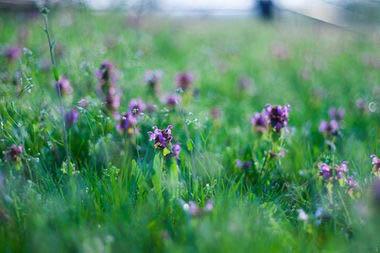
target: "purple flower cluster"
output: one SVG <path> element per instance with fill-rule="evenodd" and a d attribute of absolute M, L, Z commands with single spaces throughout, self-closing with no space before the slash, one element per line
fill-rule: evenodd
<path fill-rule="evenodd" d="M 99 81 L 100 90 L 104 99 L 106 106 L 108 110 L 114 113 L 117 111 L 120 106 L 120 100 L 121 98 L 119 93 L 116 87 L 116 81 L 117 77 L 116 72 L 114 65 L 110 62 L 108 61 L 104 61 L 96 73 L 96 75 Z"/>
<path fill-rule="evenodd" d="M 251 119 L 251 123 L 256 131 L 260 133 L 264 133 L 268 128 L 269 126 L 269 122 L 268 115 L 264 112 L 258 113 L 258 112 L 254 114 Z"/>
<path fill-rule="evenodd" d="M 186 202 L 182 204 L 182 206 L 183 210 L 191 216 L 194 217 L 199 217 L 205 214 L 209 213 L 213 210 L 214 206 L 213 202 L 210 200 L 208 200 L 203 208 L 199 207 L 196 202 L 192 201 Z"/>
<path fill-rule="evenodd" d="M 178 144 L 174 144 L 172 147 L 171 152 L 174 157 L 178 159 L 180 154 L 181 148 L 181 146 L 177 143 Z"/>
<path fill-rule="evenodd" d="M 136 126 L 139 118 L 146 109 L 147 107 L 143 100 L 139 98 L 135 99 L 132 99 L 129 104 L 128 112 L 124 113 L 121 117 L 119 122 L 117 126 L 117 130 L 121 133 L 126 133 L 130 135 L 131 135 L 137 132 Z"/>
<path fill-rule="evenodd" d="M 237 161 L 236 159 L 236 166 L 237 168 L 245 171 L 251 168 L 252 166 L 252 162 L 250 161 L 243 161 L 238 159 Z"/>
<path fill-rule="evenodd" d="M 170 95 L 166 97 L 166 101 L 165 102 L 168 107 L 173 108 L 178 105 L 181 101 L 181 97 L 179 95 L 175 94 L 171 95 Z"/>
<path fill-rule="evenodd" d="M 110 61 L 106 60 L 101 64 L 99 69 L 97 70 L 96 75 L 101 85 L 114 84 L 116 81 L 117 77 L 116 70 L 114 66 Z"/>
<path fill-rule="evenodd" d="M 251 119 L 251 122 L 256 131 L 260 132 L 264 132 L 271 127 L 275 132 L 279 133 L 282 129 L 287 127 L 289 119 L 289 115 L 290 107 L 289 105 L 267 105 L 263 110 L 261 113 L 255 113 Z"/>
<path fill-rule="evenodd" d="M 161 70 L 149 70 L 145 72 L 144 78 L 145 82 L 154 93 L 156 94 L 159 92 L 159 88 L 163 73 Z"/>
<path fill-rule="evenodd" d="M 276 132 L 280 132 L 281 129 L 287 126 L 289 117 L 290 106 L 288 105 L 280 106 L 282 105 L 273 106 L 268 104 L 265 108 L 265 112 L 266 112 L 272 127 Z"/>
<path fill-rule="evenodd" d="M 70 127 L 78 121 L 79 115 L 79 111 L 78 113 L 77 109 L 74 108 L 70 110 L 71 111 L 66 112 L 65 117 L 65 125 L 66 127 Z"/>
<path fill-rule="evenodd" d="M 317 166 L 319 167 L 319 171 L 320 171 L 319 175 L 323 177 L 324 180 L 329 180 L 332 176 L 332 171 L 330 170 L 330 166 L 328 164 L 324 163 L 321 163 Z"/>
<path fill-rule="evenodd" d="M 379 157 L 375 155 L 371 155 L 370 157 L 372 161 L 373 171 L 376 174 L 380 174 L 380 159 Z"/>
<path fill-rule="evenodd" d="M 134 134 L 135 132 L 135 127 L 137 123 L 137 118 L 130 112 L 128 112 L 123 115 L 122 115 L 120 120 L 117 126 L 117 130 L 121 133 L 126 133 L 130 135 Z"/>
<path fill-rule="evenodd" d="M 141 98 L 136 98 L 138 99 L 132 99 L 129 104 L 129 111 L 132 115 L 137 117 L 138 116 L 142 114 L 145 111 L 146 107 L 145 103 L 144 102 Z"/>
<path fill-rule="evenodd" d="M 328 164 L 324 163 L 320 163 L 318 164 L 319 170 L 319 174 L 325 181 L 329 181 L 331 179 L 339 180 L 343 180 L 343 182 L 345 182 L 349 189 L 350 190 L 356 189 L 358 187 L 358 183 L 356 181 L 352 176 L 348 176 L 347 174 L 348 170 L 348 166 L 346 161 L 342 161 L 339 165 L 338 163 L 334 168 L 331 168 Z"/>
<path fill-rule="evenodd" d="M 20 47 L 16 46 L 12 46 L 5 49 L 4 55 L 5 57 L 9 62 L 17 60 L 21 55 L 22 51 L 22 49 Z"/>
<path fill-rule="evenodd" d="M 319 132 L 320 132 L 328 136 L 335 136 L 339 134 L 340 126 L 345 114 L 345 110 L 342 108 L 336 108 L 334 107 L 329 109 L 329 115 L 330 119 L 321 121 L 320 125 L 319 126 Z"/>
<path fill-rule="evenodd" d="M 4 154 L 5 155 L 5 159 L 9 161 L 18 161 L 18 160 L 23 152 L 24 151 L 24 147 L 21 145 L 17 145 L 13 144 Z"/>
<path fill-rule="evenodd" d="M 150 141 L 154 141 L 154 147 L 159 149 L 163 149 L 166 148 L 171 145 L 172 138 L 172 130 L 173 126 L 172 125 L 168 125 L 168 127 L 164 129 L 160 129 L 156 127 L 153 128 L 153 132 L 148 132 Z"/>
<path fill-rule="evenodd" d="M 327 135 L 328 136 L 334 136 L 338 135 L 340 127 L 338 122 L 336 120 L 332 120 L 328 121 L 323 120 L 320 124 L 319 129 L 320 132 Z"/>
<path fill-rule="evenodd" d="M 177 87 L 182 89 L 184 91 L 188 90 L 192 85 L 194 81 L 194 77 L 192 73 L 188 72 L 182 72 L 177 74 L 175 80 Z"/>
<path fill-rule="evenodd" d="M 341 122 L 343 119 L 345 115 L 345 110 L 342 108 L 337 108 L 333 107 L 329 109 L 329 116 L 331 120 L 336 120 L 337 122 Z"/>
<path fill-rule="evenodd" d="M 70 95 L 73 91 L 73 90 L 71 86 L 70 81 L 64 76 L 63 76 L 59 78 L 59 79 L 56 83 L 55 87 L 57 92 L 59 96 L 63 96 Z"/>
<path fill-rule="evenodd" d="M 180 151 L 181 151 L 181 147 L 178 143 L 176 144 L 172 144 L 172 138 L 173 140 L 172 131 L 173 126 L 169 125 L 167 128 L 163 129 L 158 129 L 157 127 L 153 127 L 153 133 L 152 131 L 148 132 L 149 138 L 149 140 L 154 142 L 154 146 L 155 148 L 163 150 L 164 149 L 168 149 L 170 153 L 171 156 L 176 158 L 179 159 Z"/>

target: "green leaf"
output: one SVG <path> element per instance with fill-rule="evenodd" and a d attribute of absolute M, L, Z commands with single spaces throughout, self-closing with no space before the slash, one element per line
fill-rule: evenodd
<path fill-rule="evenodd" d="M 168 148 L 164 148 L 166 149 L 162 149 L 164 150 L 162 151 L 164 156 L 165 156 L 165 157 L 171 153 L 171 152 Z"/>
<path fill-rule="evenodd" d="M 188 139 L 186 144 L 187 148 L 190 152 L 193 150 L 193 146 L 192 141 L 191 139 Z"/>

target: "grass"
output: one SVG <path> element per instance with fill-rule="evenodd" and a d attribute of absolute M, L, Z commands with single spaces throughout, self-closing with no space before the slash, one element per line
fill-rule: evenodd
<path fill-rule="evenodd" d="M 49 13 L 50 28 L 56 43 L 57 71 L 69 79 L 74 93 L 61 99 L 56 93 L 52 71 L 48 70 L 50 55 L 41 17 L 27 19 L 6 14 L 0 16 L 0 44 L 4 47 L 17 44 L 24 47 L 22 56 L 13 63 L 1 58 L 0 113 L 0 149 L 4 154 L 0 162 L 0 252 L 9 252 L 184 252 L 377 252 L 380 246 L 378 210 L 373 206 L 370 188 L 374 179 L 370 155 L 379 153 L 379 87 L 380 73 L 376 63 L 380 56 L 378 49 L 379 38 L 370 34 L 358 34 L 302 19 L 285 17 L 272 23 L 265 23 L 249 19 L 147 18 L 137 27 L 126 17 L 118 13 L 95 14 L 87 11 L 73 12 Z M 106 58 L 114 63 L 119 72 L 116 84 L 122 96 L 119 112 L 126 112 L 131 99 L 141 97 L 145 102 L 157 105 L 156 112 L 139 116 L 138 133 L 130 136 L 121 134 L 116 130 L 117 122 L 106 109 L 97 89 L 98 83 L 95 72 Z M 288 131 L 277 134 L 271 130 L 262 135 L 254 131 L 250 119 L 254 112 L 261 111 L 266 104 L 291 104 Z M 147 133 L 154 125 L 163 128 L 173 124 L 173 138 L 183 147 L 178 160 L 154 147 Z M 331 180 L 327 182 L 319 176 L 318 163 L 326 161 L 332 168 L 344 160 L 348 162 L 349 172 L 360 185 L 352 191 L 341 181 Z M 162 102 L 164 95 L 176 92 L 174 77 L 179 71 L 191 71 L 196 78 L 191 91 L 181 93 L 182 103 L 172 110 Z M 321 121 L 327 119 L 329 107 L 343 107 L 346 111 L 339 135 L 331 139 L 317 131 Z M 144 81 L 144 72 L 149 69 L 162 69 L 161 96 L 153 97 Z M 66 111 L 76 106 L 80 119 L 71 127 L 63 128 L 61 107 Z M 7 159 L 7 153 L 12 144 L 23 145 L 24 151 L 15 159 Z M 193 200 L 200 210 L 211 200 L 214 206 L 210 212 L 200 211 L 195 214 L 187 209 Z M 254 81 L 248 89 L 242 89 L 236 84 L 243 75 Z M 248 169 L 238 169 L 236 164 L 237 159 L 253 163 Z M 221 116 L 215 119 L 210 114 L 211 108 L 220 108 Z M 78 107 L 77 102 L 85 97 L 89 104 L 86 108 Z M 354 105 L 359 98 L 365 101 L 364 111 Z M 309 216 L 307 220 L 298 219 L 300 208 Z M 284 158 L 269 154 L 286 150 Z"/>

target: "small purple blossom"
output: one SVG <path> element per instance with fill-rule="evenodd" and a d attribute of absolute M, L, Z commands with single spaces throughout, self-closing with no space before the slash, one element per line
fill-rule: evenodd
<path fill-rule="evenodd" d="M 181 97 L 179 95 L 173 94 L 174 95 L 170 95 L 166 97 L 166 105 L 173 108 L 174 107 L 180 103 L 181 101 Z"/>
<path fill-rule="evenodd" d="M 194 79 L 194 76 L 189 72 L 182 72 L 177 74 L 175 80 L 177 87 L 182 89 L 184 91 L 188 90 L 193 83 Z"/>
<path fill-rule="evenodd" d="M 380 158 L 379 158 L 375 155 L 371 155 L 370 157 L 372 161 L 373 170 L 375 173 L 379 173 L 380 171 Z"/>
<path fill-rule="evenodd" d="M 138 116 L 144 112 L 146 108 L 146 106 L 142 99 L 138 98 L 136 99 L 132 99 L 129 104 L 129 110 L 134 116 Z"/>
<path fill-rule="evenodd" d="M 208 200 L 205 205 L 204 208 L 199 207 L 197 203 L 193 201 L 185 202 L 182 205 L 183 210 L 191 216 L 194 217 L 200 217 L 206 214 L 211 212 L 213 210 L 214 206 L 213 202 L 210 200 Z"/>
<path fill-rule="evenodd" d="M 334 136 L 338 135 L 339 130 L 340 128 L 339 124 L 336 120 L 333 120 L 329 121 L 321 121 L 319 128 L 319 130 L 320 132 L 329 136 Z"/>
<path fill-rule="evenodd" d="M 281 130 L 282 129 L 288 125 L 290 106 L 288 105 L 282 105 L 284 106 L 279 105 L 273 106 L 268 104 L 265 108 L 265 112 L 273 129 L 277 132 L 280 132 Z"/>
<path fill-rule="evenodd" d="M 153 132 L 148 132 L 150 141 L 154 141 L 154 147 L 157 148 L 162 149 L 166 148 L 171 144 L 172 136 L 172 130 L 173 126 L 171 125 L 170 125 L 165 129 L 159 129 L 156 127 L 152 128 L 154 129 Z"/>
<path fill-rule="evenodd" d="M 214 208 L 214 204 L 212 200 L 208 200 L 205 205 L 203 209 L 203 211 L 207 213 L 211 212 Z"/>
<path fill-rule="evenodd" d="M 236 159 L 236 167 L 242 170 L 247 170 L 251 168 L 252 166 L 252 162 L 250 161 L 243 161 L 238 159 L 237 161 Z"/>
<path fill-rule="evenodd" d="M 250 78 L 246 76 L 243 76 L 239 78 L 238 83 L 238 89 L 242 91 L 248 90 L 253 84 L 253 82 Z"/>
<path fill-rule="evenodd" d="M 99 69 L 97 70 L 96 75 L 101 84 L 102 85 L 108 83 L 114 83 L 116 80 L 116 71 L 114 66 L 110 61 L 106 60 L 101 64 Z"/>
<path fill-rule="evenodd" d="M 329 109 L 329 115 L 331 120 L 335 120 L 335 121 L 339 122 L 343 120 L 345 114 L 345 110 L 342 108 L 337 108 L 333 107 Z"/>
<path fill-rule="evenodd" d="M 179 157 L 179 156 L 181 150 L 181 146 L 178 144 L 174 144 L 172 147 L 172 148 L 171 152 L 174 157 L 178 159 Z"/>
<path fill-rule="evenodd" d="M 266 113 L 256 113 L 252 116 L 251 120 L 251 123 L 256 131 L 260 133 L 262 133 L 268 130 L 269 124 L 269 119 Z"/>
<path fill-rule="evenodd" d="M 118 110 L 117 109 L 120 107 L 120 96 L 116 90 L 116 89 L 112 87 L 109 91 L 105 98 L 105 101 L 107 109 L 113 112 Z"/>
<path fill-rule="evenodd" d="M 20 47 L 14 46 L 10 46 L 12 47 L 9 47 L 5 50 L 4 55 L 7 59 L 9 61 L 14 61 L 18 59 L 21 56 L 22 50 Z"/>
<path fill-rule="evenodd" d="M 89 103 L 89 101 L 85 98 L 83 98 L 79 100 L 77 104 L 78 106 L 79 107 L 84 109 L 88 107 Z"/>
<path fill-rule="evenodd" d="M 120 133 L 124 133 L 133 134 L 134 132 L 134 128 L 137 123 L 137 119 L 135 117 L 131 112 L 126 112 L 121 118 L 118 125 L 117 124 L 117 129 Z"/>
<path fill-rule="evenodd" d="M 62 96 L 69 95 L 71 94 L 73 90 L 70 84 L 70 81 L 64 76 L 62 76 L 56 83 L 56 88 L 58 95 Z"/>
<path fill-rule="evenodd" d="M 192 216 L 199 216 L 201 214 L 201 210 L 198 206 L 194 201 L 189 201 L 188 203 L 184 203 L 183 206 L 183 210 Z"/>
<path fill-rule="evenodd" d="M 344 177 L 348 171 L 348 168 L 347 163 L 348 162 L 344 161 L 343 162 L 335 167 L 335 168 L 337 179 L 341 179 L 344 178 Z"/>
<path fill-rule="evenodd" d="M 146 111 L 149 115 L 150 114 L 154 112 L 157 110 L 157 106 L 153 104 L 148 103 L 146 106 Z"/>
<path fill-rule="evenodd" d="M 17 161 L 23 152 L 24 151 L 24 147 L 21 145 L 17 145 L 13 144 L 5 153 L 5 156 L 6 160 L 11 161 Z"/>
<path fill-rule="evenodd" d="M 325 163 L 321 163 L 318 165 L 320 172 L 320 176 L 322 176 L 325 180 L 329 180 L 332 176 L 332 173 L 330 169 L 329 165 L 328 165 Z"/>
<path fill-rule="evenodd" d="M 356 180 L 351 176 L 350 176 L 346 179 L 346 183 L 349 188 L 349 190 L 353 190 L 357 188 L 358 186 L 358 184 Z"/>
<path fill-rule="evenodd" d="M 163 74 L 164 73 L 160 70 L 149 70 L 145 72 L 144 78 L 145 82 L 150 88 L 152 90 L 156 93 L 157 93 L 159 89 L 159 85 L 161 81 Z"/>
<path fill-rule="evenodd" d="M 220 118 L 221 116 L 221 110 L 219 108 L 215 107 L 211 109 L 210 113 L 213 119 L 216 120 Z"/>
<path fill-rule="evenodd" d="M 366 112 L 368 109 L 367 102 L 362 98 L 360 98 L 356 100 L 355 103 L 357 109 L 362 112 Z"/>
<path fill-rule="evenodd" d="M 73 108 L 73 109 L 67 112 L 66 111 L 65 118 L 65 123 L 66 127 L 70 127 L 78 121 L 79 115 L 79 111 L 78 113 L 77 109 Z"/>

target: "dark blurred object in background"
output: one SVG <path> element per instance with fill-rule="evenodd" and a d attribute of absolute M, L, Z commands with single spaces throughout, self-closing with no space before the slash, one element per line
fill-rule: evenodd
<path fill-rule="evenodd" d="M 257 6 L 259 11 L 259 15 L 263 18 L 267 20 L 269 20 L 273 18 L 274 9 L 274 5 L 272 0 L 257 0 Z"/>
<path fill-rule="evenodd" d="M 51 7 L 59 3 L 65 1 L 53 0 L 47 0 L 43 1 L 33 0 L 0 0 L 0 11 L 11 12 L 35 12 L 39 10 L 41 6 L 49 6 Z"/>

